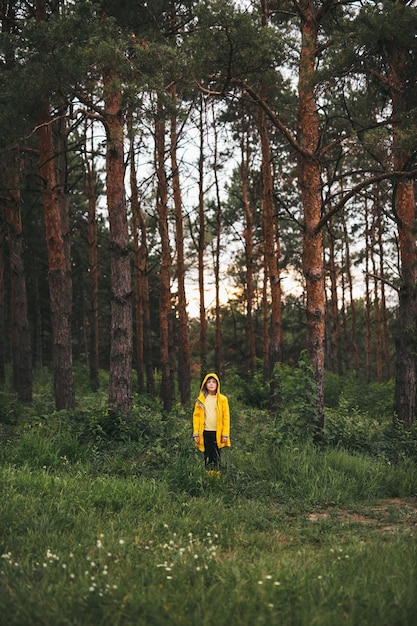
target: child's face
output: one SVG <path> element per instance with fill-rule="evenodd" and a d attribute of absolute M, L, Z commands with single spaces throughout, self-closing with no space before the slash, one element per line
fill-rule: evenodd
<path fill-rule="evenodd" d="M 216 393 L 217 389 L 217 381 L 213 378 L 209 378 L 206 383 L 206 387 L 209 393 Z"/>

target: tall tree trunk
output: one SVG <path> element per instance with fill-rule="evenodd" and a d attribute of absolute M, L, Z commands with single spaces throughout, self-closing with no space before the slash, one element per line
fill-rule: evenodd
<path fill-rule="evenodd" d="M 377 214 L 378 208 L 374 205 L 378 200 L 375 200 L 373 209 L 371 233 L 371 256 L 374 291 L 374 308 L 375 324 L 376 356 L 376 377 L 378 382 L 382 382 L 382 340 L 381 317 L 379 293 L 380 283 L 378 279 L 377 261 L 375 257 L 377 250 Z"/>
<path fill-rule="evenodd" d="M 98 291 L 98 280 L 99 276 L 98 263 L 98 239 L 96 205 L 96 184 L 95 175 L 94 156 L 88 157 L 86 149 L 86 144 L 87 138 L 85 135 L 84 154 L 85 180 L 84 186 L 88 204 L 88 230 L 87 234 L 88 240 L 89 274 L 90 285 L 89 308 L 88 314 L 89 318 L 89 328 L 90 332 L 89 341 L 89 363 L 90 383 L 93 391 L 99 390 L 99 318 Z M 91 142 L 93 145 L 93 137 Z"/>
<path fill-rule="evenodd" d="M 110 232 L 111 301 L 111 337 L 110 360 L 109 409 L 117 414 L 127 415 L 131 412 L 132 400 L 132 298 L 129 233 L 124 181 L 125 170 L 123 141 L 124 137 L 122 114 L 122 98 L 119 75 L 110 68 L 103 76 L 105 91 L 105 123 L 107 136 L 106 173 L 107 198 Z"/>
<path fill-rule="evenodd" d="M 48 273 L 52 324 L 53 346 L 54 384 L 55 401 L 57 409 L 73 409 L 75 401 L 74 386 L 72 370 L 71 331 L 71 308 L 72 304 L 71 291 L 71 277 L 68 271 L 68 264 L 64 238 L 64 232 L 61 209 L 62 204 L 59 195 L 63 190 L 59 188 L 55 168 L 55 153 L 53 140 L 52 123 L 48 100 L 44 99 L 39 105 L 39 125 L 38 129 L 41 189 L 42 200 L 44 211 L 46 241 L 48 253 Z M 47 20 L 45 0 L 36 0 L 36 18 L 39 23 Z"/>
<path fill-rule="evenodd" d="M 385 258 L 383 240 L 383 227 L 384 229 L 380 196 L 380 191 L 378 186 L 377 193 L 377 206 L 378 210 L 377 217 L 377 242 L 379 253 L 379 265 L 380 287 L 381 309 L 381 328 L 382 340 L 383 362 L 383 378 L 387 381 L 390 377 L 390 349 L 386 301 L 385 288 Z"/>
<path fill-rule="evenodd" d="M 331 356 L 333 369 L 338 375 L 342 375 L 341 354 L 341 347 L 340 343 L 341 335 L 340 329 L 339 308 L 337 284 L 337 268 L 335 246 L 335 240 L 332 227 L 332 220 L 327 223 L 328 229 L 329 255 L 330 294 L 330 308 L 329 315 L 331 322 L 329 325 L 329 329 L 331 348 Z"/>
<path fill-rule="evenodd" d="M 5 384 L 6 359 L 6 336 L 5 313 L 6 306 L 5 303 L 5 255 L 4 244 L 0 246 L 0 384 Z M 3 221 L 0 213 L 0 242 L 5 242 L 5 234 L 3 231 Z"/>
<path fill-rule="evenodd" d="M 357 342 L 357 318 L 355 301 L 353 291 L 353 282 L 351 268 L 351 263 L 349 239 L 347 228 L 345 213 L 343 208 L 341 216 L 344 236 L 345 257 L 345 261 L 349 292 L 349 303 L 351 314 L 351 344 L 353 348 L 354 362 L 355 371 L 357 377 L 359 374 L 359 354 Z"/>
<path fill-rule="evenodd" d="M 5 212 L 8 231 L 10 266 L 11 298 L 12 320 L 12 343 L 13 375 L 14 387 L 21 402 L 32 402 L 32 351 L 27 309 L 27 302 L 26 283 L 23 260 L 23 238 L 21 216 L 21 201 L 19 183 L 18 161 L 15 155 L 10 155 L 9 164 L 7 168 L 6 178 L 9 190 L 5 203 Z"/>
<path fill-rule="evenodd" d="M 172 260 L 169 240 L 168 217 L 168 187 L 165 162 L 165 125 L 164 112 L 160 100 L 158 100 L 155 134 L 156 169 L 157 175 L 157 205 L 158 223 L 161 245 L 160 284 L 159 318 L 160 322 L 160 349 L 161 383 L 161 394 L 164 410 L 169 413 L 173 405 L 174 397 L 174 387 L 171 366 L 170 320 L 171 316 L 171 294 L 170 285 Z"/>
<path fill-rule="evenodd" d="M 367 199 L 365 197 L 365 357 L 366 379 L 368 383 L 371 382 L 372 375 L 371 372 L 371 347 L 372 339 L 371 316 L 370 276 L 370 264 L 371 246 L 370 227 L 369 223 L 370 219 Z"/>
<path fill-rule="evenodd" d="M 130 146 L 130 175 L 132 216 L 134 247 L 134 253 L 136 313 L 136 337 L 138 388 L 139 393 L 144 392 L 144 373 L 146 378 L 146 392 L 153 396 L 155 392 L 154 367 L 153 363 L 149 284 L 147 228 L 145 218 L 139 200 L 136 166 L 134 155 L 134 140 L 132 135 Z"/>
<path fill-rule="evenodd" d="M 271 302 L 269 349 L 269 366 L 268 377 L 270 381 L 270 390 L 269 407 L 272 412 L 277 412 L 280 407 L 280 382 L 274 366 L 282 360 L 282 301 L 279 268 L 279 238 L 276 231 L 277 227 L 277 221 L 274 208 L 271 147 L 267 120 L 265 111 L 258 107 L 258 123 L 262 155 L 261 172 L 262 198 L 262 223 L 265 259 L 269 282 Z M 268 23 L 268 0 L 261 0 L 261 7 L 262 13 L 261 18 L 264 28 Z"/>
<path fill-rule="evenodd" d="M 416 407 L 416 365 L 417 343 L 417 256 L 414 180 L 399 180 L 394 190 L 394 200 L 398 224 L 398 235 L 401 269 L 401 282 L 399 294 L 399 302 L 396 349 L 395 412 L 397 417 L 403 425 L 408 426 L 414 422 Z M 394 49 L 390 60 L 391 68 L 391 92 L 394 122 L 393 129 L 393 155 L 394 169 L 398 171 L 406 168 L 411 151 L 403 145 L 402 128 L 401 119 L 407 111 L 407 95 L 408 83 L 406 77 L 407 56 L 404 50 Z"/>
<path fill-rule="evenodd" d="M 206 244 L 205 231 L 204 188 L 204 121 L 203 117 L 204 107 L 204 101 L 201 96 L 200 103 L 200 108 L 199 131 L 200 135 L 199 160 L 198 166 L 199 174 L 198 222 L 199 226 L 198 249 L 198 273 L 199 295 L 200 338 L 200 348 L 201 378 L 207 373 L 207 326 L 205 302 L 205 296 L 204 257 Z"/>
<path fill-rule="evenodd" d="M 246 339 L 247 349 L 249 356 L 250 372 L 252 376 L 256 373 L 257 369 L 255 335 L 254 331 L 253 312 L 254 290 L 254 263 L 253 256 L 254 252 L 253 239 L 253 218 L 250 204 L 248 187 L 249 183 L 249 147 L 248 136 L 246 132 L 242 132 L 241 143 L 241 159 L 240 172 L 242 191 L 242 196 L 245 214 L 245 225 L 243 235 L 245 248 L 246 270 Z"/>
<path fill-rule="evenodd" d="M 141 259 L 141 255 L 139 237 L 140 228 L 139 223 L 139 215 L 140 209 L 135 158 L 134 139 L 134 132 L 132 128 L 129 128 L 130 132 L 129 162 L 130 174 L 131 205 L 132 219 L 133 242 L 134 264 L 135 323 L 136 327 L 136 361 L 137 383 L 137 390 L 140 395 L 144 392 L 145 387 L 144 344 L 143 300 L 143 288 L 140 269 Z"/>
<path fill-rule="evenodd" d="M 317 152 L 319 145 L 319 122 L 314 90 L 314 75 L 317 50 L 318 18 L 314 0 L 302 0 L 298 3 L 301 14 L 301 42 L 298 89 L 299 102 L 298 119 L 298 143 L 302 149 L 299 153 L 299 181 L 304 217 L 303 247 L 302 264 L 306 285 L 307 307 L 307 357 L 314 370 L 315 388 L 315 397 L 313 401 L 313 418 L 315 422 L 317 436 L 320 437 L 324 426 L 324 358 L 325 312 L 324 266 L 322 232 L 319 228 L 321 213 L 321 168 Z"/>
<path fill-rule="evenodd" d="M 270 361 L 270 356 L 269 343 L 270 339 L 269 334 L 269 313 L 268 290 L 268 271 L 265 252 L 263 255 L 263 277 L 262 300 L 262 335 L 263 357 L 263 376 L 265 381 L 269 381 Z"/>
<path fill-rule="evenodd" d="M 184 242 L 183 212 L 179 170 L 177 158 L 177 146 L 178 142 L 177 121 L 176 115 L 171 115 L 171 132 L 170 145 L 172 172 L 172 182 L 175 216 L 176 256 L 177 256 L 178 316 L 179 339 L 178 346 L 178 384 L 181 403 L 186 404 L 190 399 L 191 369 L 190 343 L 189 336 L 187 306 L 185 286 L 185 265 Z M 171 98 L 175 102 L 176 94 L 176 89 L 174 83 L 171 88 Z"/>
<path fill-rule="evenodd" d="M 213 106 L 213 120 L 214 142 L 214 157 L 213 168 L 215 185 L 216 199 L 216 208 L 215 213 L 216 225 L 215 248 L 214 268 L 215 280 L 215 369 L 218 374 L 222 375 L 221 367 L 223 362 L 223 351 L 221 327 L 220 287 L 220 265 L 221 243 L 221 208 L 220 189 L 218 175 L 219 164 L 218 163 L 218 134 Z"/>

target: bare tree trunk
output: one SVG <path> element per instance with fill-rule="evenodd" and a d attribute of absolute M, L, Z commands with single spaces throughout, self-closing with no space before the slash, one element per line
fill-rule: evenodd
<path fill-rule="evenodd" d="M 398 236 L 401 266 L 401 283 L 399 295 L 399 304 L 396 349 L 395 414 L 402 424 L 409 427 L 415 420 L 416 404 L 417 304 L 417 260 L 415 203 L 414 180 L 401 180 L 396 184 L 394 199 L 398 223 Z M 393 119 L 401 120 L 407 112 L 407 93 L 409 88 L 406 76 L 407 69 L 407 52 L 393 47 L 391 60 L 391 92 L 393 111 Z M 404 130 L 401 123 L 393 125 L 393 158 L 395 170 L 404 169 L 410 156 L 410 149 L 402 144 Z"/>
<path fill-rule="evenodd" d="M 86 148 L 87 137 L 85 135 L 84 156 L 85 178 L 85 192 L 88 204 L 88 230 L 87 234 L 88 240 L 89 274 L 90 285 L 89 308 L 88 314 L 89 320 L 89 366 L 91 389 L 96 392 L 99 388 L 99 317 L 98 294 L 98 279 L 99 275 L 98 264 L 98 240 L 96 206 L 96 189 L 94 159 L 93 153 L 89 158 Z"/>
<path fill-rule="evenodd" d="M 71 332 L 71 308 L 72 304 L 71 291 L 71 277 L 68 271 L 68 261 L 65 246 L 61 209 L 62 205 L 59 195 L 63 190 L 59 188 L 55 168 L 55 154 L 52 129 L 52 123 L 48 101 L 46 99 L 39 104 L 39 147 L 41 191 L 44 213 L 46 239 L 48 254 L 49 276 L 49 285 L 51 308 L 53 340 L 54 384 L 55 401 L 57 409 L 73 409 L 75 402 L 74 385 L 72 371 Z M 39 23 L 47 20 L 45 0 L 36 0 L 36 18 Z"/>
<path fill-rule="evenodd" d="M 165 163 L 165 127 L 164 112 L 160 101 L 158 101 L 155 134 L 156 167 L 158 184 L 157 195 L 157 203 L 158 225 L 161 243 L 160 284 L 160 301 L 159 308 L 160 330 L 161 394 L 164 410 L 168 413 L 172 407 L 174 399 L 174 388 L 171 368 L 170 329 L 171 307 L 171 296 L 170 285 L 172 265 L 168 226 L 168 188 Z"/>
<path fill-rule="evenodd" d="M 269 350 L 269 368 L 268 377 L 270 381 L 270 394 L 269 405 L 271 412 L 279 411 L 281 400 L 280 395 L 280 382 L 274 366 L 282 360 L 282 313 L 281 290 L 279 267 L 279 238 L 277 232 L 278 226 L 274 205 L 270 139 L 265 110 L 258 107 L 258 121 L 262 160 L 261 170 L 262 198 L 262 221 L 264 250 L 269 281 L 271 302 Z M 268 0 L 262 0 L 261 5 L 262 14 L 261 18 L 263 27 L 268 24 Z"/>
<path fill-rule="evenodd" d="M 220 192 L 218 176 L 218 135 L 214 111 L 213 107 L 214 152 L 214 160 L 213 167 L 215 184 L 216 198 L 216 213 L 215 211 L 216 223 L 215 256 L 214 262 L 215 284 L 215 370 L 222 376 L 221 367 L 223 360 L 223 351 L 221 327 L 220 292 L 220 264 L 221 242 L 221 207 Z"/>
<path fill-rule="evenodd" d="M 371 345 L 372 339 L 371 316 L 370 278 L 370 250 L 371 244 L 369 220 L 369 212 L 367 200 L 365 198 L 365 357 L 366 379 L 368 383 L 371 382 L 372 375 L 371 372 Z"/>
<path fill-rule="evenodd" d="M 19 183 L 18 162 L 16 157 L 10 155 L 9 166 L 6 173 L 6 180 L 9 190 L 5 203 L 5 212 L 8 231 L 10 266 L 12 325 L 12 343 L 13 375 L 14 387 L 21 402 L 32 402 L 32 354 L 30 333 L 27 310 L 27 304 L 26 283 L 23 260 L 23 238 L 21 216 L 21 201 Z"/>
<path fill-rule="evenodd" d="M 376 376 L 378 382 L 382 382 L 382 343 L 381 320 L 381 316 L 379 294 L 380 282 L 377 276 L 377 264 L 375 259 L 377 238 L 376 230 L 377 226 L 377 218 L 376 213 L 378 209 L 375 205 L 376 199 L 375 199 L 372 216 L 371 235 L 371 256 L 374 292 L 374 304 L 375 326 L 376 352 Z"/>
<path fill-rule="evenodd" d="M 141 272 L 140 268 L 141 262 L 141 255 L 139 237 L 139 232 L 140 228 L 139 221 L 140 206 L 137 182 L 137 176 L 135 159 L 134 138 L 134 130 L 130 128 L 129 164 L 130 170 L 131 209 L 132 215 L 133 246 L 134 260 L 134 282 L 136 339 L 136 361 L 137 383 L 137 390 L 140 395 L 145 391 L 145 386 L 144 345 L 144 332 L 143 289 Z"/>
<path fill-rule="evenodd" d="M 205 303 L 205 297 L 204 256 L 206 244 L 205 237 L 205 221 L 204 198 L 204 123 L 203 115 L 204 107 L 204 101 L 202 97 L 200 100 L 200 118 L 199 122 L 200 140 L 200 149 L 198 169 L 199 169 L 199 185 L 198 218 L 199 226 L 198 249 L 198 270 L 200 322 L 200 352 L 201 372 L 202 378 L 207 372 L 207 325 Z"/>
<path fill-rule="evenodd" d="M 146 222 L 140 205 L 138 191 L 136 167 L 134 156 L 134 140 L 132 135 L 130 146 L 130 176 L 132 217 L 134 248 L 135 288 L 136 337 L 138 392 L 142 393 L 145 388 L 144 373 L 146 377 L 146 392 L 154 396 L 155 390 L 154 369 L 153 365 L 151 324 L 148 271 L 148 250 Z"/>
<path fill-rule="evenodd" d="M 380 286 L 381 308 L 381 323 L 383 362 L 383 378 L 387 381 L 390 377 L 390 354 L 389 335 L 387 315 L 386 297 L 385 292 L 385 259 L 383 241 L 383 222 L 380 198 L 379 187 L 377 191 L 378 197 L 377 206 L 378 210 L 377 217 L 377 240 L 379 252 L 379 266 Z"/>
<path fill-rule="evenodd" d="M 0 384 L 4 384 L 5 380 L 6 362 L 6 341 L 5 312 L 5 257 L 4 242 L 0 247 Z M 5 234 L 3 231 L 3 221 L 0 213 L 0 241 L 5 242 Z"/>
<path fill-rule="evenodd" d="M 111 339 L 110 360 L 109 409 L 117 414 L 130 415 L 132 400 L 132 299 L 129 234 L 124 181 L 125 170 L 123 141 L 124 135 L 122 116 L 122 99 L 119 75 L 111 69 L 104 73 L 105 99 L 105 123 L 107 135 L 106 181 L 110 234 L 111 300 Z"/>
<path fill-rule="evenodd" d="M 330 290 L 330 307 L 329 314 L 330 322 L 328 326 L 331 347 L 330 352 L 330 363 L 332 363 L 333 370 L 340 376 L 342 372 L 341 359 L 340 332 L 339 307 L 337 285 L 337 267 L 334 237 L 332 229 L 332 221 L 328 222 L 329 262 Z"/>
<path fill-rule="evenodd" d="M 353 348 L 354 362 L 355 371 L 357 377 L 359 374 L 359 355 L 357 341 L 357 321 L 356 308 L 353 290 L 353 282 L 351 270 L 351 265 L 350 250 L 349 237 L 347 229 L 345 214 L 344 209 L 342 212 L 342 221 L 344 237 L 345 255 L 345 262 L 348 282 L 351 317 L 351 344 Z"/>
<path fill-rule="evenodd" d="M 269 314 L 268 291 L 268 272 L 265 253 L 263 256 L 263 278 L 262 301 L 262 323 L 263 367 L 263 376 L 265 381 L 269 380 L 270 363 L 269 336 Z"/>
<path fill-rule="evenodd" d="M 178 134 L 177 129 L 177 119 L 174 113 L 171 118 L 171 149 L 172 181 L 175 215 L 176 252 L 177 262 L 178 306 L 178 325 L 179 329 L 178 362 L 178 384 L 181 403 L 186 404 L 190 399 L 191 369 L 191 361 L 186 294 L 185 289 L 185 266 L 184 243 L 184 234 L 182 204 L 182 200 L 177 153 Z M 176 92 L 175 83 L 171 88 L 171 98 L 175 102 Z"/>
<path fill-rule="evenodd" d="M 254 252 L 253 241 L 253 218 L 249 198 L 248 186 L 249 168 L 249 150 L 247 133 L 242 132 L 241 143 L 241 163 L 240 170 L 243 202 L 245 213 L 245 226 L 243 234 L 245 245 L 246 271 L 246 338 L 247 348 L 249 355 L 250 372 L 253 376 L 257 372 L 256 349 L 253 316 L 254 287 L 253 283 L 254 277 L 254 263 L 253 256 Z"/>
<path fill-rule="evenodd" d="M 303 255 L 302 264 L 306 284 L 307 306 L 307 357 L 313 368 L 315 383 L 315 397 L 312 402 L 317 436 L 321 435 L 324 425 L 324 358 L 325 310 L 324 266 L 322 232 L 319 228 L 321 213 L 321 166 L 316 154 L 319 144 L 319 123 L 314 88 L 314 75 L 317 50 L 318 22 L 314 0 L 302 0 L 298 3 L 301 11 L 301 42 L 298 90 L 299 99 L 298 122 L 298 143 L 302 149 L 299 153 L 299 180 L 304 216 Z"/>

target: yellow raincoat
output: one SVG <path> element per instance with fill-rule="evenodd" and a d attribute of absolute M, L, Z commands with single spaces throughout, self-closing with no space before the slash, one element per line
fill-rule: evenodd
<path fill-rule="evenodd" d="M 198 398 L 196 401 L 193 414 L 193 433 L 199 436 L 199 443 L 197 445 L 200 450 L 204 452 L 204 439 L 203 435 L 204 427 L 204 419 L 205 417 L 204 410 L 207 393 L 205 389 L 205 384 L 209 378 L 214 378 L 217 382 L 217 393 L 216 412 L 217 416 L 216 441 L 219 448 L 230 446 L 230 414 L 228 400 L 226 396 L 220 393 L 220 381 L 218 377 L 215 373 L 210 373 L 205 376 L 201 386 Z M 221 441 L 221 437 L 227 437 L 226 443 Z"/>

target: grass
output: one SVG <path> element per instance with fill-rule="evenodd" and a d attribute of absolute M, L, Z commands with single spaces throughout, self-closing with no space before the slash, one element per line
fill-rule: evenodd
<path fill-rule="evenodd" d="M 331 446 L 318 448 L 269 422 L 261 411 L 233 408 L 232 448 L 225 455 L 221 477 L 207 475 L 191 442 L 189 411 L 177 408 L 165 422 L 150 402 L 135 410 L 131 424 L 108 425 L 103 410 L 92 403 L 86 411 L 77 415 L 29 413 L 1 425 L 0 472 L 1 501 L 0 514 L 0 624 L 15 626 L 90 626 L 209 625 L 356 626 L 415 626 L 417 611 L 417 470 L 414 459 L 395 454 L 396 462 L 389 461 L 386 445 L 383 454 L 360 454 L 356 441 L 352 451 Z M 355 434 L 345 432 L 346 441 Z M 361 442 L 365 428 L 360 424 Z"/>
<path fill-rule="evenodd" d="M 198 497 L 170 491 L 167 482 L 136 478 L 100 477 L 49 474 L 47 470 L 9 467 L 2 470 L 3 503 L 0 520 L 2 530 L 1 597 L 1 623 L 8 624 L 208 624 L 214 622 L 221 624 L 412 624 L 416 614 L 417 550 L 413 528 L 391 523 L 388 531 L 331 516 L 312 523 L 307 516 L 271 499 L 231 498 L 229 490 L 217 478 L 214 489 L 208 478 L 205 493 Z"/>

